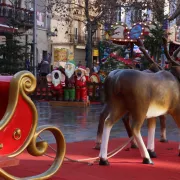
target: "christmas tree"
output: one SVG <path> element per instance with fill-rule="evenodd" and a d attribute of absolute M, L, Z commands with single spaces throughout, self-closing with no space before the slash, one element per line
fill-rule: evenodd
<path fill-rule="evenodd" d="M 18 31 L 21 24 L 21 30 L 26 28 L 25 27 L 23 28 L 22 26 L 22 23 L 17 20 L 18 18 L 15 17 L 16 14 L 13 15 L 15 16 L 9 17 L 8 17 L 6 22 L 9 27 L 11 27 L 13 32 L 4 32 L 4 35 L 6 38 L 5 42 L 2 44 L 0 44 L 0 74 L 14 74 L 17 72 L 25 69 L 25 62 L 27 55 L 28 54 L 24 52 L 27 52 L 27 45 L 25 45 L 25 39 L 23 43 L 22 38 L 24 38 L 25 37 L 24 32 L 20 32 Z"/>
<path fill-rule="evenodd" d="M 108 57 L 105 63 L 101 65 L 100 69 L 103 71 L 107 72 L 108 73 L 112 71 L 112 70 L 121 69 L 126 69 L 130 68 L 123 63 L 112 57 Z"/>
<path fill-rule="evenodd" d="M 25 65 L 24 52 L 24 47 L 21 43 L 21 42 L 16 39 L 17 36 L 14 34 L 11 36 L 6 36 L 6 40 L 5 44 L 1 45 L 0 46 L 0 73 L 3 74 L 1 73 L 15 74 L 15 73 L 24 69 L 25 69 Z"/>
<path fill-rule="evenodd" d="M 102 41 L 100 45 L 100 56 L 102 64 L 101 62 L 100 70 L 105 72 L 108 73 L 112 71 L 112 70 L 119 69 L 127 69 L 131 67 L 122 62 L 118 60 L 118 57 L 124 57 L 125 55 L 125 49 L 121 46 L 114 44 L 110 41 Z M 106 54 L 103 52 L 106 52 L 107 56 L 103 54 Z"/>

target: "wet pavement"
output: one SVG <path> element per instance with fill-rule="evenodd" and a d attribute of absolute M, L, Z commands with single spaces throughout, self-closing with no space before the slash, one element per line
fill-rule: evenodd
<path fill-rule="evenodd" d="M 59 128 L 65 136 L 66 142 L 74 142 L 88 140 L 94 140 L 95 142 L 98 123 L 98 121 L 101 110 L 103 106 L 101 105 L 89 105 L 91 106 L 85 108 L 77 107 L 51 107 L 48 102 L 35 102 L 35 104 L 37 108 L 39 117 L 38 126 L 42 125 L 46 125 L 48 124 L 53 125 Z M 167 129 L 167 136 L 168 140 L 178 141 L 179 139 L 179 131 L 175 123 L 170 116 L 167 116 L 167 125 L 166 123 Z M 123 124 L 121 120 L 118 123 L 114 125 L 112 131 L 111 129 L 111 134 L 110 138 L 128 137 Z M 43 133 L 42 137 L 50 142 L 54 142 L 54 138 L 49 133 L 45 132 L 47 133 Z M 159 120 L 157 120 L 156 137 L 156 138 L 160 138 L 160 127 Z M 147 127 L 146 120 L 141 131 L 143 136 L 147 136 Z"/>

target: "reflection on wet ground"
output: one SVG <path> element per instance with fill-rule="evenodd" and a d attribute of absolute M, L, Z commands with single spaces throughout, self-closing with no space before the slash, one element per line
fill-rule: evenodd
<path fill-rule="evenodd" d="M 96 138 L 96 134 L 98 123 L 99 115 L 101 111 L 102 107 L 102 105 L 90 105 L 92 106 L 86 108 L 76 107 L 51 107 L 48 102 L 35 102 L 38 111 L 39 119 L 38 125 L 46 125 L 48 124 L 53 125 L 59 128 L 65 136 L 66 142 L 73 142 L 87 140 L 95 140 Z M 170 116 L 167 116 L 167 136 L 168 140 L 171 140 L 178 141 L 179 134 L 178 133 L 178 129 L 176 125 Z M 122 121 L 120 121 L 116 124 L 115 124 L 111 132 L 111 138 L 118 137 L 127 137 L 127 134 L 123 125 Z M 49 141 L 49 142 L 53 142 L 54 140 L 52 136 L 48 133 L 44 133 L 42 137 Z M 141 131 L 143 136 L 147 136 L 147 129 L 146 120 Z M 156 138 L 160 138 L 160 130 L 159 119 L 157 122 L 156 134 Z"/>

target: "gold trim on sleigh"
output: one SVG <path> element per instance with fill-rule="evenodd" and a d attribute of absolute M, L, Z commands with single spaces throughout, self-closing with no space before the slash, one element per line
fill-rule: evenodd
<path fill-rule="evenodd" d="M 29 177 L 23 178 L 16 177 L 9 174 L 7 172 L 0 168 L 0 177 L 2 177 L 6 179 L 7 180 L 14 180 L 18 179 L 29 180 L 38 180 L 47 179 L 54 175 L 59 169 L 60 168 L 64 158 L 66 149 L 66 146 L 64 137 L 62 133 L 58 128 L 51 126 L 41 126 L 37 128 L 38 119 L 38 115 L 37 110 L 34 104 L 28 96 L 27 94 L 31 93 L 35 90 L 36 86 L 36 79 L 33 74 L 28 71 L 21 71 L 14 75 L 10 83 L 9 96 L 8 105 L 5 113 L 3 117 L 0 122 L 0 130 L 1 130 L 8 126 L 9 121 L 10 122 L 13 115 L 15 111 L 18 101 L 19 94 L 20 95 L 21 95 L 28 105 L 31 110 L 33 116 L 33 122 L 31 130 L 29 135 L 26 139 L 25 143 L 15 152 L 13 152 L 8 156 L 10 157 L 14 157 L 20 154 L 27 148 L 27 150 L 31 155 L 36 156 L 41 156 L 45 154 L 47 149 L 48 149 L 48 144 L 46 141 L 36 142 L 36 140 L 40 133 L 44 131 L 50 131 L 54 136 L 56 140 L 57 148 L 56 155 L 53 163 L 49 169 L 43 173 L 38 175 Z"/>

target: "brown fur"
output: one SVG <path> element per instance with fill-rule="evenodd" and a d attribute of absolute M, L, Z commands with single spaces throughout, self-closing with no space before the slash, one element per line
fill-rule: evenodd
<path fill-rule="evenodd" d="M 176 78 L 169 72 L 165 71 L 161 71 L 156 73 L 147 73 L 134 70 L 116 70 L 111 72 L 106 79 L 104 88 L 105 90 L 106 103 L 109 108 L 109 114 L 105 121 L 104 127 L 113 126 L 122 116 L 128 112 L 132 115 L 132 131 L 139 148 L 141 152 L 141 156 L 144 158 L 143 163 L 152 162 L 148 154 L 142 139 L 140 132 L 141 127 L 146 117 L 149 108 L 153 106 L 158 110 L 156 116 L 153 111 L 152 117 L 150 116 L 147 118 L 151 118 L 164 114 L 157 114 L 161 111 L 167 113 L 168 113 L 172 116 L 176 123 L 180 129 L 180 92 L 179 83 L 177 79 L 179 74 L 177 73 L 180 72 L 176 69 Z M 107 144 L 102 142 L 103 149 Z M 104 139 L 108 138 L 103 132 Z M 102 152 L 100 152 L 100 157 L 101 159 Z"/>

